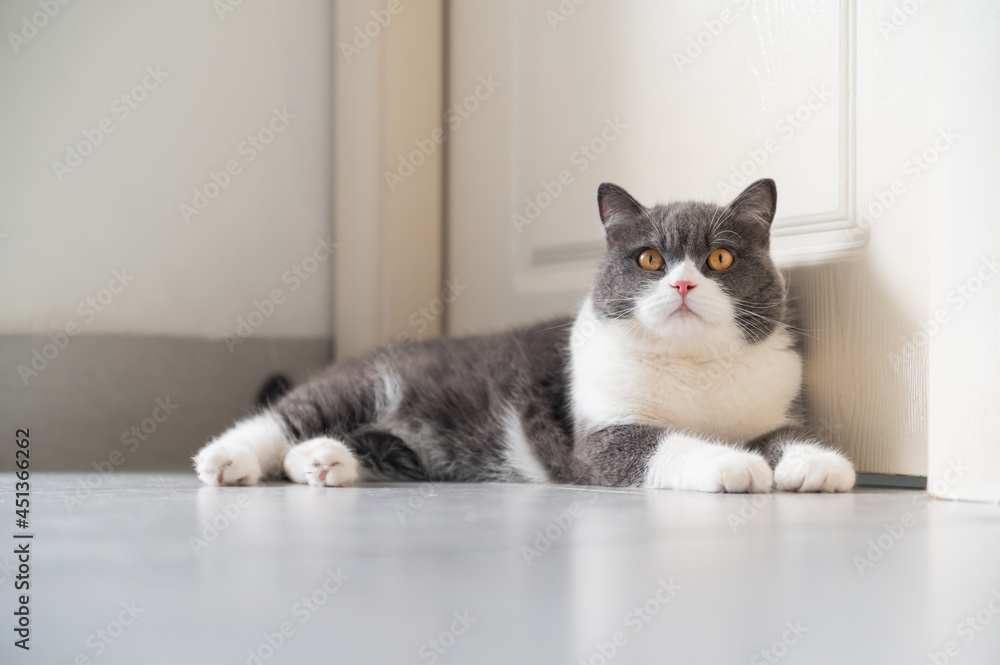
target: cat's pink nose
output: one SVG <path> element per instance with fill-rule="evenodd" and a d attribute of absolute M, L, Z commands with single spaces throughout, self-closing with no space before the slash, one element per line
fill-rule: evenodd
<path fill-rule="evenodd" d="M 682 298 L 682 299 L 686 296 L 688 292 L 696 287 L 695 283 L 691 281 L 685 280 L 678 280 L 671 285 L 677 289 Z"/>

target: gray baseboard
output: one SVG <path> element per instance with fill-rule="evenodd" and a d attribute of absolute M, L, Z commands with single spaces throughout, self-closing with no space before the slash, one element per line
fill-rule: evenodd
<path fill-rule="evenodd" d="M 34 350 L 53 356 L 54 347 L 47 335 L 1 335 L 0 340 L 0 421 L 5 444 L 0 447 L 0 472 L 14 471 L 13 439 L 16 428 L 30 428 L 31 468 L 35 471 L 94 471 L 97 467 L 119 471 L 190 471 L 190 457 L 211 437 L 247 412 L 264 381 L 279 371 L 299 381 L 330 363 L 331 343 L 326 339 L 248 339 L 231 354 L 222 340 L 148 336 L 80 336 L 71 338 L 36 376 L 29 376 L 26 385 L 17 366 L 31 367 Z"/>
<path fill-rule="evenodd" d="M 920 476 L 911 476 L 865 473 L 858 473 L 856 485 L 862 487 L 880 487 L 897 488 L 920 489 L 926 489 L 927 483 L 927 478 Z"/>

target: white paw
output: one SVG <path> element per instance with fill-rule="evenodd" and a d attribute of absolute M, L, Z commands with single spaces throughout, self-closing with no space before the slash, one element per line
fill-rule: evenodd
<path fill-rule="evenodd" d="M 749 493 L 764 493 L 772 491 L 773 474 L 769 465 L 759 454 L 744 451 L 734 450 L 733 451 L 693 462 L 682 476 L 682 489 L 687 489 L 708 492 Z"/>
<path fill-rule="evenodd" d="M 782 457 L 775 470 L 775 481 L 778 489 L 784 491 L 809 492 L 845 492 L 851 490 L 855 484 L 856 476 L 852 463 L 839 453 L 814 443 L 793 442 L 786 445 Z"/>
<path fill-rule="evenodd" d="M 258 483 L 264 476 L 271 477 L 279 474 L 288 444 L 282 425 L 278 418 L 268 411 L 241 421 L 202 448 L 193 459 L 197 476 L 207 485 L 252 485 Z"/>
<path fill-rule="evenodd" d="M 203 448 L 195 457 L 195 468 L 198 476 L 205 484 L 218 486 L 225 485 L 254 485 L 261 479 L 262 470 L 256 455 L 248 450 L 227 445 L 223 442 L 215 442 Z"/>
<path fill-rule="evenodd" d="M 771 491 L 773 482 L 772 469 L 760 454 L 703 439 L 697 436 L 681 433 L 668 433 L 663 436 L 655 452 L 649 461 L 644 486 L 656 488 L 690 490 L 707 492 L 764 493 Z"/>
<path fill-rule="evenodd" d="M 309 440 L 291 447 L 285 457 L 284 464 L 285 474 L 294 482 L 316 486 L 336 487 L 352 484 L 358 477 L 358 464 L 356 458 L 343 443 L 328 437 L 322 437 Z"/>

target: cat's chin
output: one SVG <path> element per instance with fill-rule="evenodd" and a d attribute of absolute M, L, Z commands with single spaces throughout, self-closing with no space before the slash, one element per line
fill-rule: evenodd
<path fill-rule="evenodd" d="M 677 356 L 710 358 L 733 352 L 737 345 L 745 344 L 743 339 L 735 325 L 729 322 L 719 322 L 707 320 L 696 312 L 690 311 L 684 314 L 678 313 L 657 317 L 653 320 L 639 319 L 645 333 L 642 337 L 646 345 L 652 347 L 659 352 Z"/>
<path fill-rule="evenodd" d="M 687 305 L 683 304 L 668 315 L 667 320 L 684 320 L 690 318 L 695 318 L 704 321 L 703 317 L 687 306 Z"/>
<path fill-rule="evenodd" d="M 695 339 L 711 333 L 715 326 L 693 312 L 686 313 L 675 313 L 648 327 L 653 328 L 657 335 L 664 338 L 677 339 L 690 338 Z"/>

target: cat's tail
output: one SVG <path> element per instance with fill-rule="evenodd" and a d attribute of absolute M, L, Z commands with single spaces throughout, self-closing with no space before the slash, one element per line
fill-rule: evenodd
<path fill-rule="evenodd" d="M 286 376 L 282 374 L 275 374 L 268 379 L 259 390 L 255 400 L 255 406 L 262 408 L 268 408 L 290 391 L 293 386 L 292 381 Z"/>

